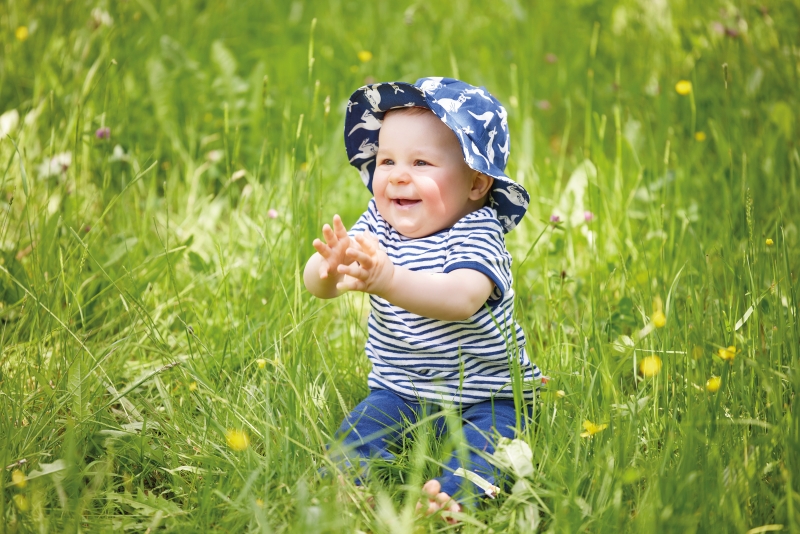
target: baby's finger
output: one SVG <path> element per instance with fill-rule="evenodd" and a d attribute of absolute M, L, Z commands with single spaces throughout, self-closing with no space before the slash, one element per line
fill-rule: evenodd
<path fill-rule="evenodd" d="M 366 270 L 357 263 L 354 262 L 349 265 L 339 265 L 337 269 L 339 273 L 347 275 L 356 278 L 360 280 L 366 281 L 369 275 L 368 271 Z"/>
<path fill-rule="evenodd" d="M 365 251 L 369 254 L 373 254 L 377 250 L 378 242 L 375 236 L 368 232 L 364 232 L 356 237 L 357 241 Z"/>
<path fill-rule="evenodd" d="M 329 272 L 329 265 L 327 261 L 323 260 L 320 264 L 319 269 L 319 278 L 322 279 L 327 279 Z"/>
<path fill-rule="evenodd" d="M 334 225 L 334 229 L 336 234 L 338 238 L 343 239 L 348 237 L 346 229 L 341 219 L 338 214 L 334 216 L 333 221 Z"/>
<path fill-rule="evenodd" d="M 327 258 L 331 256 L 331 251 L 329 247 L 319 239 L 315 239 L 312 244 L 317 251 L 323 258 Z"/>
<path fill-rule="evenodd" d="M 332 228 L 327 223 L 323 227 L 323 235 L 328 246 L 334 249 L 338 241 L 338 240 Z"/>
<path fill-rule="evenodd" d="M 342 281 L 337 284 L 337 289 L 341 291 L 363 291 L 367 286 L 361 281 L 355 278 L 349 277 L 345 277 Z"/>
<path fill-rule="evenodd" d="M 357 262 L 366 269 L 371 269 L 374 264 L 372 257 L 361 251 L 353 248 L 348 248 L 346 252 L 346 259 L 351 262 Z"/>

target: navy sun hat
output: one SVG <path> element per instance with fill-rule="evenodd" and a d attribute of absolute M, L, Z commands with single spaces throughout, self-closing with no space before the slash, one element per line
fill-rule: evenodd
<path fill-rule="evenodd" d="M 465 162 L 471 169 L 495 178 L 489 198 L 489 206 L 494 209 L 506 233 L 512 230 L 525 214 L 531 197 L 524 188 L 504 173 L 509 153 L 509 138 L 506 109 L 484 87 L 479 88 L 453 78 L 429 77 L 419 79 L 413 84 L 402 82 L 377 83 L 361 87 L 352 94 L 347 105 L 344 136 L 346 149 L 350 163 L 359 170 L 363 182 L 371 192 L 377 154 L 379 133 L 385 113 L 392 109 L 406 107 L 427 107 L 456 134 L 462 149 Z"/>

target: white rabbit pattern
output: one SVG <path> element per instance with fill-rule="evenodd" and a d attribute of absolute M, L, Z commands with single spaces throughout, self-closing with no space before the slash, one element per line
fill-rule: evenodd
<path fill-rule="evenodd" d="M 351 130 L 348 135 L 349 136 L 353 134 L 357 130 L 361 128 L 368 130 L 379 130 L 382 124 L 382 120 L 377 118 L 368 111 L 370 110 L 365 110 L 361 117 L 363 122 L 356 124 Z"/>
<path fill-rule="evenodd" d="M 468 111 L 475 119 L 483 122 L 483 127 L 484 129 L 488 128 L 489 122 L 494 118 L 494 114 L 490 111 L 488 111 L 480 115 L 477 115 L 468 110 Z"/>
<path fill-rule="evenodd" d="M 446 98 L 438 100 L 434 100 L 434 102 L 450 113 L 457 113 L 462 104 L 472 97 L 468 97 L 462 93 L 457 100 Z"/>
<path fill-rule="evenodd" d="M 371 105 L 373 112 L 377 112 L 381 111 L 379 105 L 381 101 L 381 97 L 380 93 L 378 89 L 381 84 L 372 84 L 374 85 L 364 87 L 365 96 Z"/>
<path fill-rule="evenodd" d="M 359 147 L 360 152 L 351 157 L 349 161 L 351 162 L 356 159 L 372 158 L 377 152 L 378 148 L 378 143 L 369 143 L 369 139 L 365 138 L 361 143 Z"/>

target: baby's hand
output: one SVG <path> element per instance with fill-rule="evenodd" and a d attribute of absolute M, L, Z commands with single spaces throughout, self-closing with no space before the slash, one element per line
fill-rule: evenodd
<path fill-rule="evenodd" d="M 378 239 L 373 235 L 366 232 L 355 237 L 358 247 L 349 247 L 346 252 L 347 265 L 341 263 L 338 267 L 338 272 L 345 275 L 343 280 L 338 283 L 337 287 L 340 291 L 351 290 L 366 292 L 380 296 L 384 296 L 390 288 L 394 274 L 394 266 L 386 253 L 379 248 Z"/>
<path fill-rule="evenodd" d="M 327 224 L 324 225 L 322 230 L 325 243 L 319 239 L 315 239 L 312 244 L 317 251 L 322 257 L 319 267 L 319 279 L 327 279 L 329 275 L 338 276 L 337 268 L 346 263 L 346 252 L 353 244 L 338 214 L 333 216 L 333 228 Z"/>

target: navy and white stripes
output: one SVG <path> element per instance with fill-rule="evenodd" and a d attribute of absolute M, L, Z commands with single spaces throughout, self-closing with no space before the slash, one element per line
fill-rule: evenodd
<path fill-rule="evenodd" d="M 422 398 L 441 404 L 472 404 L 493 398 L 512 398 L 511 367 L 514 360 L 518 361 L 522 378 L 526 382 L 525 397 L 532 398 L 534 384 L 541 376 L 539 369 L 529 361 L 524 349 L 526 336 L 513 319 L 514 295 L 511 274 L 511 257 L 505 247 L 502 226 L 491 208 L 485 207 L 467 215 L 452 227 L 423 238 L 408 238 L 398 233 L 379 215 L 373 198 L 367 210 L 350 230 L 350 236 L 366 231 L 375 235 L 393 263 L 413 271 L 445 273 L 464 268 L 476 270 L 488 276 L 496 285 L 486 305 L 466 321 L 442 321 L 413 314 L 374 295 L 370 296 L 372 309 L 368 323 L 367 355 L 373 364 L 368 380 L 369 387 L 377 389 L 387 389 L 411 400 Z"/>

